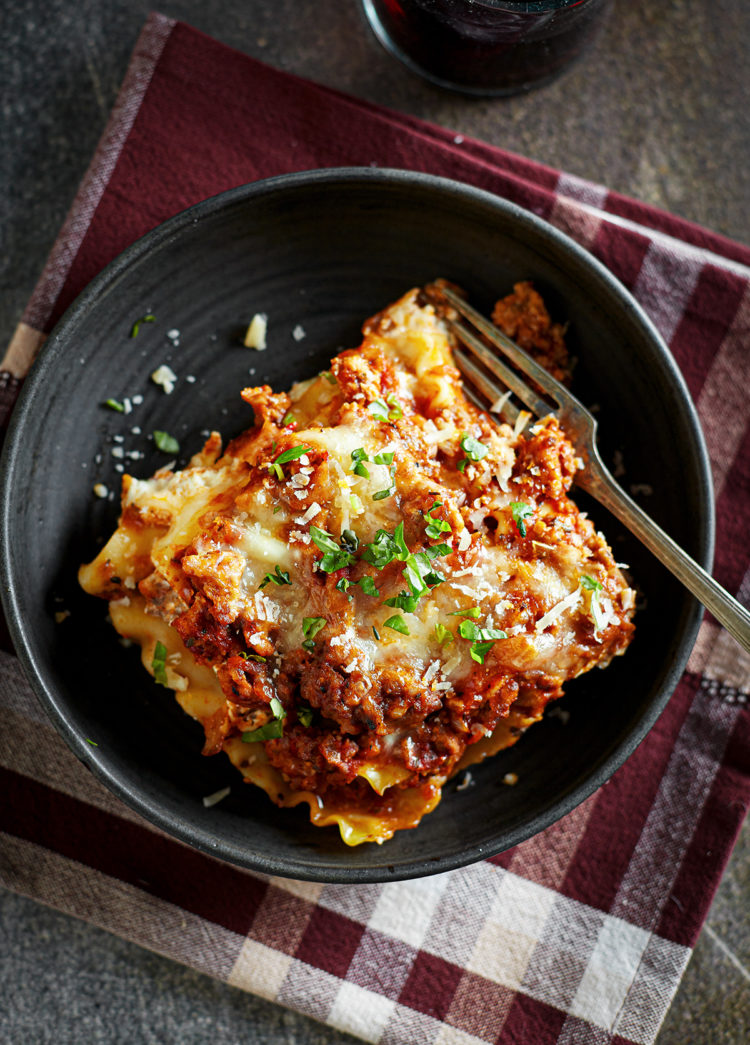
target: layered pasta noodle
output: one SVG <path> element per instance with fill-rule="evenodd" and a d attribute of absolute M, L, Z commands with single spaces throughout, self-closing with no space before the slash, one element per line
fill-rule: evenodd
<path fill-rule="evenodd" d="M 604 538 L 567 495 L 580 462 L 554 417 L 525 428 L 501 425 L 466 399 L 451 354 L 451 338 L 439 312 L 421 291 L 413 290 L 365 324 L 361 346 L 336 355 L 328 371 L 278 394 L 266 387 L 244 389 L 250 427 L 225 448 L 216 432 L 183 470 L 163 469 L 146 481 L 124 475 L 119 526 L 96 558 L 79 572 L 84 590 L 107 599 L 116 631 L 140 645 L 144 666 L 205 729 L 205 755 L 224 751 L 236 768 L 281 807 L 307 803 L 315 825 L 337 825 L 345 843 L 382 842 L 399 829 L 413 827 L 439 802 L 446 779 L 470 762 L 512 744 L 562 692 L 564 682 L 623 653 L 631 637 L 634 597 Z M 521 284 L 496 316 L 559 366 L 565 346 L 534 292 Z"/>

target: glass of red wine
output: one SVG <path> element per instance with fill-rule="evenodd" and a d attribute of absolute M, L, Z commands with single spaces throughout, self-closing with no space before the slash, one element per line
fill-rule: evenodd
<path fill-rule="evenodd" d="M 611 0 L 361 0 L 365 14 L 374 32 L 385 48 L 413 71 L 443 87 L 475 95 L 507 95 L 529 90 L 553 79 L 579 56 L 595 36 L 611 5 Z"/>

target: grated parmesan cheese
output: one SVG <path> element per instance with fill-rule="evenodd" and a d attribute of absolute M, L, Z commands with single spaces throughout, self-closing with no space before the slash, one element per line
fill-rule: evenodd
<path fill-rule="evenodd" d="M 231 787 L 226 787 L 206 796 L 204 796 L 202 800 L 204 807 L 209 808 L 215 805 L 228 796 L 231 792 Z"/>
<path fill-rule="evenodd" d="M 515 423 L 513 433 L 514 437 L 518 438 L 521 434 L 532 416 L 530 412 L 524 410 L 520 410 Z M 531 432 L 535 432 L 533 428 Z"/>
<path fill-rule="evenodd" d="M 433 680 L 440 670 L 440 662 L 436 660 L 432 660 L 422 678 L 422 682 L 425 684 L 429 684 Z"/>
<path fill-rule="evenodd" d="M 453 579 L 469 576 L 479 576 L 482 572 L 482 568 L 477 564 L 473 565 L 473 566 L 457 571 L 452 574 Z"/>
<path fill-rule="evenodd" d="M 581 596 L 581 590 L 578 586 L 574 591 L 553 606 L 541 617 L 535 622 L 535 631 L 538 633 L 544 630 L 568 610 L 573 608 L 580 600 Z"/>
<path fill-rule="evenodd" d="M 171 394 L 174 390 L 175 384 L 177 380 L 177 376 L 167 364 L 162 364 L 151 373 L 151 380 L 158 386 L 162 387 L 166 394 Z M 134 403 L 137 397 L 133 397 Z"/>
<path fill-rule="evenodd" d="M 511 390 L 508 390 L 493 403 L 490 408 L 490 412 L 495 413 L 501 413 L 512 394 Z"/>
<path fill-rule="evenodd" d="M 259 351 L 265 350 L 267 346 L 267 315 L 264 313 L 256 313 L 253 317 L 247 329 L 244 339 L 244 346 L 248 348 L 252 348 Z"/>
<path fill-rule="evenodd" d="M 321 507 L 317 502 L 313 502 L 304 514 L 304 515 L 294 520 L 298 525 L 303 525 L 310 522 L 314 518 L 322 511 Z"/>

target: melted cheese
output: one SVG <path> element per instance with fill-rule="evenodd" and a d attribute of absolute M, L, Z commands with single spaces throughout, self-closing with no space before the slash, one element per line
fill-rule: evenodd
<path fill-rule="evenodd" d="M 157 642 L 166 648 L 166 680 L 184 710 L 204 726 L 207 754 L 223 749 L 240 772 L 281 807 L 307 803 L 314 824 L 337 825 L 346 844 L 381 842 L 434 808 L 448 774 L 513 742 L 540 714 L 557 685 L 625 649 L 633 600 L 600 534 L 560 493 L 560 479 L 539 479 L 568 450 L 554 422 L 540 423 L 525 438 L 484 418 L 463 399 L 445 327 L 431 306 L 420 307 L 413 291 L 367 325 L 363 347 L 333 360 L 334 373 L 295 385 L 288 396 L 247 389 L 258 420 L 221 458 L 218 435 L 181 471 L 162 470 L 151 479 L 123 479 L 123 512 L 118 528 L 94 561 L 79 570 L 84 589 L 107 598 L 116 631 L 140 644 L 144 666 L 152 675 Z M 272 693 L 285 700 L 282 738 L 293 728 L 312 751 L 296 765 L 282 745 L 241 739 L 272 719 Z M 532 534 L 523 540 L 512 519 L 511 504 L 530 503 Z M 480 716 L 491 693 L 510 694 L 493 728 Z M 391 603 L 414 589 L 418 572 L 430 578 L 409 610 Z M 371 791 L 360 809 L 335 774 Z M 463 439 L 469 433 L 486 451 L 478 461 L 464 456 Z M 303 677 L 315 719 L 308 728 L 301 719 Z M 367 561 L 381 541 L 392 542 L 389 561 Z M 432 769 L 425 753 L 433 750 L 432 730 L 448 732 L 434 746 L 442 754 Z M 595 574 L 607 589 L 582 592 L 581 576 Z M 332 692 L 315 687 L 315 671 L 328 671 Z M 353 755 L 374 736 L 379 754 Z M 532 458 L 525 475 L 516 468 L 520 449 Z M 515 692 L 524 693 L 523 712 L 512 706 Z M 428 525 L 440 521 L 440 534 L 428 535 Z M 293 787 L 296 777 L 321 784 Z M 326 565 L 332 547 L 342 561 Z M 401 526 L 406 547 L 394 539 Z"/>

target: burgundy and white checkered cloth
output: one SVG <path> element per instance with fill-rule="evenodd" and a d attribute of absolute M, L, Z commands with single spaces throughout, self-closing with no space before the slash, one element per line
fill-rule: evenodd
<path fill-rule="evenodd" d="M 0 654 L 0 831 L 0 881 L 14 889 L 238 986 L 374 1042 L 407 1045 L 651 1043 L 673 997 L 750 799 L 749 662 L 730 638 L 707 620 L 675 696 L 651 733 L 610 783 L 547 831 L 499 857 L 450 873 L 402 883 L 348 887 L 263 878 L 201 855 L 152 828 L 92 779 L 49 726 L 12 655 Z M 750 342 L 750 250 L 585 181 L 270 69 L 186 27 L 155 14 L 139 39 L 116 108 L 0 371 L 0 404 L 8 413 L 30 360 L 58 317 L 95 274 L 137 236 L 201 198 L 257 178 L 303 168 L 369 164 L 425 170 L 473 183 L 535 211 L 577 239 L 623 280 L 653 319 L 683 370 L 703 424 L 713 467 L 719 520 L 715 576 L 746 602 L 750 596 L 747 531 L 750 518 L 750 431 L 748 409 Z"/>

